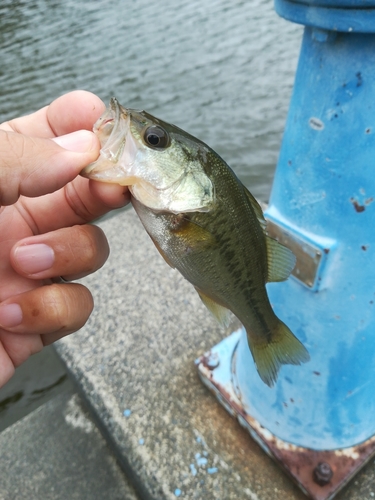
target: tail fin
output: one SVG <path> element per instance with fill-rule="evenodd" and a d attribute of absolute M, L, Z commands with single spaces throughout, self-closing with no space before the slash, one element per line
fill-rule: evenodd
<path fill-rule="evenodd" d="M 279 320 L 276 330 L 272 334 L 271 342 L 265 339 L 256 338 L 247 331 L 248 339 L 251 351 L 259 374 L 264 383 L 272 387 L 276 380 L 281 365 L 286 364 L 299 365 L 308 361 L 310 357 L 308 352 L 301 342 L 297 339 L 286 325 Z"/>

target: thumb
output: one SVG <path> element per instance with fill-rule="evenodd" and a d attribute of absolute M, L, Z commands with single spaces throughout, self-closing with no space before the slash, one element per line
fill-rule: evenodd
<path fill-rule="evenodd" d="M 97 137 L 91 132 L 82 130 L 52 139 L 30 137 L 14 132 L 0 130 L 0 205 L 10 205 L 16 202 L 20 195 L 35 197 L 56 191 L 75 178 L 84 166 L 98 158 L 100 146 Z"/>

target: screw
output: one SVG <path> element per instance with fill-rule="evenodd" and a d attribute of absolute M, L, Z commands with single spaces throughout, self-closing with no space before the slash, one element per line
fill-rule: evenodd
<path fill-rule="evenodd" d="M 209 352 L 207 356 L 205 356 L 204 361 L 203 360 L 205 366 L 210 370 L 212 370 L 218 367 L 220 363 L 219 357 L 217 353 L 215 353 Z"/>
<path fill-rule="evenodd" d="M 320 486 L 324 486 L 328 484 L 333 476 L 333 472 L 329 464 L 325 462 L 320 462 L 315 468 L 313 472 L 313 478 L 316 483 Z"/>

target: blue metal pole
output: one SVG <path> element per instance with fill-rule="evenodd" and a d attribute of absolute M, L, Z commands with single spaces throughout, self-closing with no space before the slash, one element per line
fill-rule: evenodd
<path fill-rule="evenodd" d="M 203 381 L 266 451 L 279 462 L 310 497 L 316 500 L 330 500 L 375 452 L 375 52 L 375 0 L 275 0 L 276 11 L 283 17 L 306 25 L 296 78 L 269 206 L 266 215 L 270 235 L 278 238 L 296 253 L 297 264 L 289 281 L 268 284 L 269 297 L 276 313 L 308 348 L 312 360 L 300 366 L 285 365 L 281 369 L 275 386 L 271 388 L 265 385 L 258 376 L 249 348 L 245 331 L 240 329 L 214 347 L 197 361 L 199 373 Z"/>
<path fill-rule="evenodd" d="M 311 354 L 311 361 L 303 366 L 286 366 L 282 368 L 276 387 L 269 389 L 259 379 L 249 355 L 245 334 L 240 337 L 235 371 L 242 402 L 247 411 L 276 436 L 290 443 L 317 450 L 351 447 L 375 435 L 375 137 L 375 8 L 375 2 L 354 0 L 350 1 L 291 2 L 276 0 L 276 10 L 288 19 L 306 24 L 295 84 L 267 216 L 274 223 L 316 250 L 321 258 L 311 283 L 303 283 L 293 278 L 282 284 L 269 284 L 268 290 L 275 312 L 305 344 Z"/>

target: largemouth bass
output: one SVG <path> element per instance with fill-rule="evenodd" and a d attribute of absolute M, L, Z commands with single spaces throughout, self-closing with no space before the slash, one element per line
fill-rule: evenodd
<path fill-rule="evenodd" d="M 128 185 L 132 196 L 132 203 L 147 232 L 168 264 L 178 270 L 195 287 L 203 302 L 223 325 L 228 323 L 230 311 L 241 321 L 246 330 L 250 349 L 260 377 L 267 385 L 272 386 L 282 364 L 300 364 L 309 360 L 309 354 L 301 343 L 275 314 L 270 304 L 265 287 L 266 282 L 286 280 L 294 266 L 295 258 L 291 251 L 266 235 L 266 220 L 258 203 L 225 162 L 207 145 L 175 126 L 164 122 L 143 111 L 124 108 L 113 98 L 109 107 L 93 127 L 102 145 L 99 159 L 84 169 L 81 175 L 100 181 Z"/>

